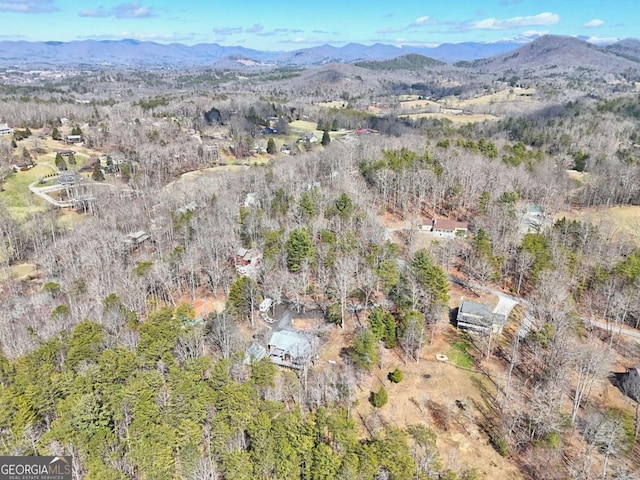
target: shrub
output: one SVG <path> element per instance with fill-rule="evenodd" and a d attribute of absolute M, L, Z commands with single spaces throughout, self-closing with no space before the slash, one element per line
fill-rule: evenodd
<path fill-rule="evenodd" d="M 403 379 L 403 373 L 400 369 L 396 368 L 393 372 L 389 372 L 388 377 L 389 380 L 394 383 L 398 383 L 402 381 Z"/>
<path fill-rule="evenodd" d="M 509 455 L 508 443 L 507 443 L 506 439 L 500 436 L 495 436 L 490 440 L 496 450 L 501 456 L 506 457 Z"/>
<path fill-rule="evenodd" d="M 386 390 L 383 385 L 377 392 L 371 392 L 370 401 L 374 407 L 379 408 L 385 405 L 388 401 L 388 395 Z"/>

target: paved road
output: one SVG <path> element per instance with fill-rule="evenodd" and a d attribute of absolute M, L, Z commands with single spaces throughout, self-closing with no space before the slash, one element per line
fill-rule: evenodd
<path fill-rule="evenodd" d="M 62 184 L 51 185 L 43 187 L 37 187 L 39 182 L 37 181 L 32 183 L 28 186 L 29 190 L 34 194 L 38 196 L 47 202 L 57 207 L 63 208 L 68 207 L 74 207 L 74 201 L 60 201 L 53 198 L 48 193 L 60 191 L 70 188 L 71 186 L 62 185 Z M 116 186 L 108 183 L 96 182 L 89 182 L 81 184 L 85 187 L 89 186 L 93 187 L 98 186 L 106 186 L 112 188 L 116 188 Z"/>
<path fill-rule="evenodd" d="M 30 191 L 44 200 L 49 203 L 57 207 L 69 207 L 73 206 L 73 203 L 68 201 L 60 201 L 55 199 L 46 193 L 61 191 L 68 187 L 63 186 L 65 185 L 56 185 L 44 187 L 36 187 L 38 181 L 31 183 L 28 187 Z"/>
<path fill-rule="evenodd" d="M 585 325 L 602 329 L 608 331 L 613 331 L 613 333 L 619 334 L 630 337 L 640 339 L 640 331 L 622 327 L 622 329 L 619 325 L 613 324 L 608 324 L 604 322 L 599 322 L 590 320 L 586 318 L 581 318 Z"/>

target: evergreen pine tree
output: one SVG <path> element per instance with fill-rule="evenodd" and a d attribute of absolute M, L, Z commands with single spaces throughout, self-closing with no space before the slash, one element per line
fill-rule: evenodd
<path fill-rule="evenodd" d="M 64 159 L 61 154 L 58 153 L 55 158 L 55 164 L 58 169 L 62 171 L 66 171 L 67 169 L 67 165 Z"/>
<path fill-rule="evenodd" d="M 98 181 L 100 182 L 105 180 L 105 178 L 100 166 L 99 162 L 96 162 L 96 163 L 93 168 L 92 174 L 92 178 L 94 181 Z"/>
<path fill-rule="evenodd" d="M 275 142 L 273 138 L 269 138 L 267 145 L 267 153 L 270 154 L 275 154 L 276 152 L 277 151 Z"/>

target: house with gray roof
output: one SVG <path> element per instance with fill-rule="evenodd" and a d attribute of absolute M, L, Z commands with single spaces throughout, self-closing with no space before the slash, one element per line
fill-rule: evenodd
<path fill-rule="evenodd" d="M 619 380 L 619 385 L 623 393 L 638 402 L 640 402 L 640 363 L 634 367 L 627 368 L 625 373 L 621 374 Z"/>
<path fill-rule="evenodd" d="M 277 365 L 284 366 L 296 369 L 301 369 L 307 366 L 312 362 L 314 354 L 314 340 L 297 331 L 289 330 L 281 330 L 273 332 L 268 343 L 268 352 L 270 360 Z"/>
<path fill-rule="evenodd" d="M 456 319 L 456 324 L 457 328 L 479 333 L 496 333 L 500 331 L 506 323 L 506 318 L 504 315 L 492 312 L 487 305 L 469 301 L 462 299 L 458 311 Z"/>

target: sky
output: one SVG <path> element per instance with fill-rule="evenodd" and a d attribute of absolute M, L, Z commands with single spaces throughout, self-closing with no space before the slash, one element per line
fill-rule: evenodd
<path fill-rule="evenodd" d="M 325 0 L 312 2 L 279 0 L 201 0 L 136 0 L 129 2 L 102 0 L 96 2 L 83 0 L 0 0 L 0 40 L 52 41 L 137 39 L 166 43 L 178 42 L 190 45 L 201 43 L 216 43 L 265 50 L 291 50 L 325 44 L 340 46 L 352 42 L 367 44 L 420 45 L 435 46 L 442 43 L 491 42 L 506 40 L 527 41 L 544 34 L 572 35 L 584 38 L 597 43 L 638 36 L 637 24 L 640 19 L 640 0 L 409 0 Z"/>

